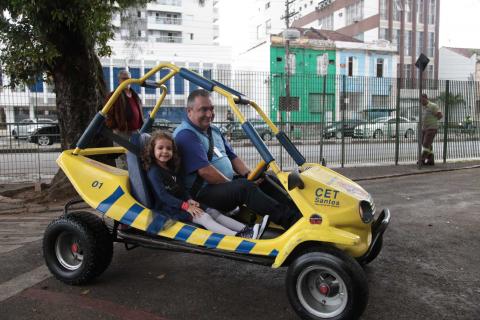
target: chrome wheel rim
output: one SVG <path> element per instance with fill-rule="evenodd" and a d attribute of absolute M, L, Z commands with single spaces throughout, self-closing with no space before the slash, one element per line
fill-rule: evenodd
<path fill-rule="evenodd" d="M 45 136 L 39 136 L 38 139 L 38 144 L 44 146 L 49 144 L 49 138 Z"/>
<path fill-rule="evenodd" d="M 346 307 L 348 300 L 348 292 L 344 281 L 338 274 L 330 268 L 322 266 L 310 266 L 303 270 L 297 279 L 296 289 L 299 300 L 302 306 L 310 313 L 315 316 L 323 318 L 329 318 L 334 317 L 343 312 Z"/>
<path fill-rule="evenodd" d="M 83 251 L 80 245 L 79 239 L 72 234 L 68 232 L 62 232 L 56 240 L 55 245 L 55 255 L 61 266 L 68 270 L 72 271 L 76 270 L 80 268 L 83 262 Z"/>

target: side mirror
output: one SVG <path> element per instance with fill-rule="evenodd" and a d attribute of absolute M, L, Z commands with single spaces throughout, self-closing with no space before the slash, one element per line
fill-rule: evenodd
<path fill-rule="evenodd" d="M 302 180 L 299 172 L 298 169 L 294 169 L 288 176 L 288 190 L 290 191 L 295 188 L 297 187 L 300 189 L 304 189 L 305 186 L 303 180 Z"/>

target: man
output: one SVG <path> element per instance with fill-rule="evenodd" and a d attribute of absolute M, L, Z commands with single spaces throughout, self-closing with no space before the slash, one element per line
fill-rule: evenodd
<path fill-rule="evenodd" d="M 220 211 L 230 211 L 241 205 L 245 205 L 250 209 L 261 215 L 269 214 L 272 221 L 287 229 L 299 219 L 300 214 L 286 205 L 283 205 L 266 194 L 253 182 L 249 181 L 245 178 L 233 179 L 235 172 L 244 178 L 249 174 L 250 170 L 243 161 L 235 153 L 218 128 L 210 124 L 214 118 L 214 108 L 208 91 L 201 89 L 193 91 L 189 96 L 187 103 L 187 117 L 174 132 L 174 136 L 182 161 L 182 167 L 185 178 L 185 183 L 191 194 L 196 200 Z"/>
<path fill-rule="evenodd" d="M 428 100 L 428 96 L 425 94 L 421 94 L 422 116 L 422 144 L 421 165 L 434 165 L 433 142 L 435 136 L 438 130 L 438 120 L 442 118 L 442 114 L 439 110 L 437 105 Z"/>
<path fill-rule="evenodd" d="M 113 105 L 107 115 L 106 125 L 117 134 L 120 135 L 128 140 L 132 133 L 136 132 L 143 126 L 143 120 L 142 103 L 137 93 L 128 85 Z M 118 74 L 119 84 L 129 79 L 130 79 L 130 73 L 126 70 L 120 70 Z M 116 159 L 116 164 L 118 168 L 126 169 L 127 167 L 125 155 L 122 155 Z M 107 101 L 112 96 L 113 92 L 111 92 L 107 98 Z"/>

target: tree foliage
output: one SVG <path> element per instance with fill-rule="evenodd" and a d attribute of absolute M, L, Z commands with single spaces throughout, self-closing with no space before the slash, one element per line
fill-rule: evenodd
<path fill-rule="evenodd" d="M 465 101 L 462 95 L 460 94 L 449 93 L 448 98 L 447 100 L 447 94 L 446 92 L 442 92 L 438 97 L 438 100 L 444 105 L 446 105 L 448 101 L 448 105 L 450 106 L 454 106 L 462 104 L 465 104 Z"/>
<path fill-rule="evenodd" d="M 113 27 L 111 23 L 112 14 L 119 12 L 126 7 L 145 4 L 148 0 L 71 0 L 67 1 L 61 0 L 5 0 L 0 2 L 0 10 L 4 13 L 0 17 L 0 40 L 3 46 L 0 56 L 4 70 L 11 78 L 12 83 L 26 82 L 33 83 L 40 74 L 52 75 L 59 59 L 78 54 L 78 50 L 84 48 L 95 50 L 101 56 L 110 55 L 110 49 L 107 42 L 113 37 Z M 92 66 L 84 66 L 88 68 Z"/>

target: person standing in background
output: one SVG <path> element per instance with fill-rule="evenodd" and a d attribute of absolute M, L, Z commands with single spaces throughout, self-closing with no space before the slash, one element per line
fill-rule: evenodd
<path fill-rule="evenodd" d="M 438 130 L 438 122 L 443 116 L 436 104 L 428 100 L 428 96 L 426 94 L 422 94 L 420 100 L 422 108 L 422 144 L 421 165 L 434 165 L 433 142 Z"/>
<path fill-rule="evenodd" d="M 119 135 L 128 140 L 133 133 L 137 132 L 142 126 L 144 121 L 143 116 L 141 100 L 136 92 L 128 84 L 107 114 L 106 124 L 108 128 L 112 129 L 115 134 Z M 118 72 L 119 84 L 131 78 L 130 72 L 124 69 Z M 127 169 L 127 166 L 125 154 L 123 154 L 116 159 L 116 165 L 118 168 Z M 113 91 L 107 96 L 107 101 L 113 95 Z"/>

